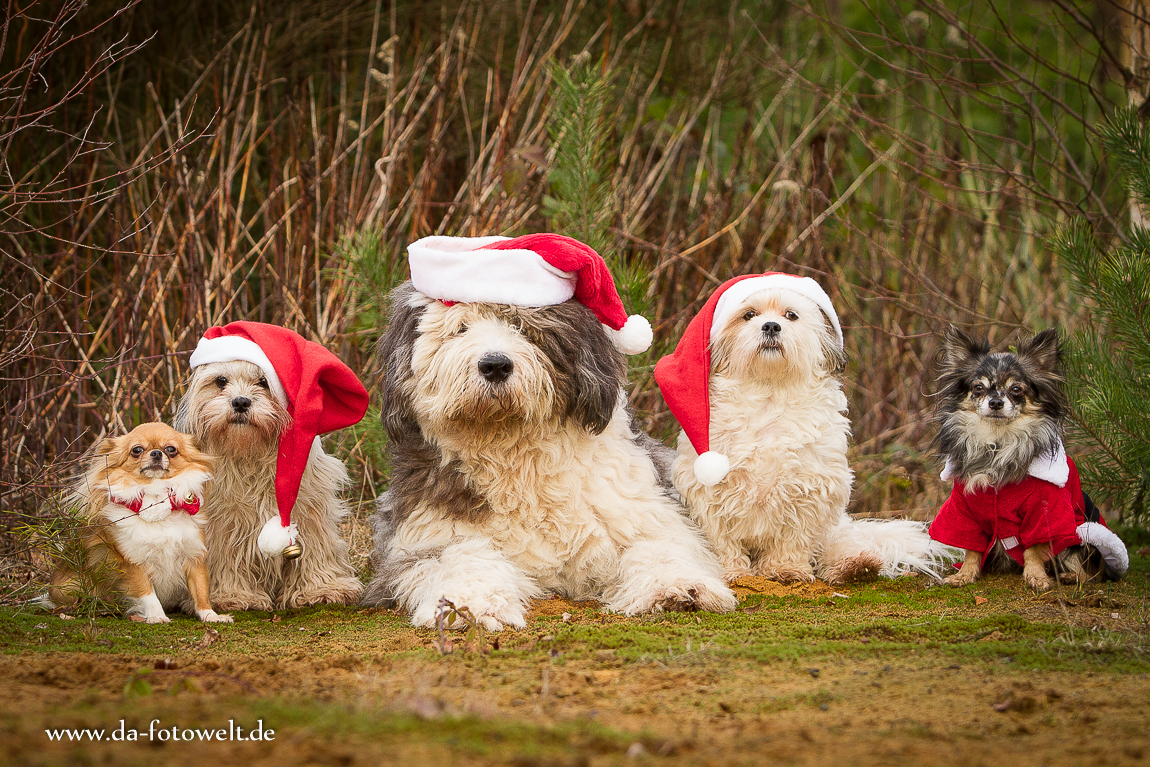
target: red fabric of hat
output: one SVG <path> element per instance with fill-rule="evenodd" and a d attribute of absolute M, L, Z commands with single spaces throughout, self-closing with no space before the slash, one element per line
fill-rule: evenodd
<path fill-rule="evenodd" d="M 284 546 L 296 542 L 291 517 L 313 442 L 317 436 L 357 424 L 366 413 L 369 397 L 363 385 L 347 365 L 326 348 L 280 326 L 248 321 L 237 321 L 222 327 L 213 327 L 206 331 L 191 359 L 192 367 L 217 361 L 246 360 L 261 367 L 273 392 L 286 398 L 284 405 L 291 417 L 291 423 L 280 436 L 275 484 L 280 531 L 271 519 L 260 536 L 260 547 L 266 554 L 279 554 Z"/>

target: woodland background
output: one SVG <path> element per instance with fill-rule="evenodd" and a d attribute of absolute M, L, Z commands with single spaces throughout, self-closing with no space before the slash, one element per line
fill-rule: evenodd
<path fill-rule="evenodd" d="M 1127 196 L 1094 135 L 1104 117 L 1147 91 L 1140 55 L 1141 5 L 1073 0 L 836 1 L 540 0 L 323 3 L 316 0 L 163 3 L 152 0 L 9 0 L 0 38 L 0 548 L 5 568 L 19 570 L 28 561 L 14 527 L 46 513 L 84 450 L 101 435 L 172 415 L 195 342 L 207 327 L 240 319 L 281 323 L 332 349 L 371 384 L 371 347 L 385 321 L 385 294 L 406 275 L 405 244 L 427 234 L 480 235 L 572 230 L 594 217 L 608 256 L 625 275 L 626 302 L 652 319 L 657 345 L 631 363 L 631 398 L 652 434 L 672 444 L 676 430 L 649 373 L 716 285 L 733 275 L 777 269 L 813 276 L 828 289 L 846 328 L 856 513 L 929 518 L 944 494 L 929 450 L 932 379 L 939 332 L 953 322 L 1007 344 L 1045 327 L 1090 333 L 1093 308 L 1076 297 L 1047 240 L 1074 217 L 1083 217 L 1103 243 L 1120 239 L 1129 219 Z M 388 479 L 377 418 L 371 415 L 360 427 L 329 438 L 330 450 L 348 462 L 356 483 L 350 494 L 362 520 Z M 580 117 L 598 152 L 569 151 Z"/>

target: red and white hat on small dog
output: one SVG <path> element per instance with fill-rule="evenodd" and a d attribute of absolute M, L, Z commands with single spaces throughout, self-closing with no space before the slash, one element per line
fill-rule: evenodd
<path fill-rule="evenodd" d="M 267 556 L 278 556 L 296 544 L 298 530 L 291 517 L 311 449 L 318 436 L 358 423 L 366 413 L 369 397 L 363 385 L 349 367 L 326 348 L 284 327 L 257 322 L 237 321 L 221 327 L 208 328 L 189 360 L 192 368 L 211 363 L 241 360 L 256 364 L 264 374 L 271 392 L 291 417 L 291 424 L 280 434 L 275 481 L 275 492 L 279 515 L 268 520 L 259 534 L 258 547 Z M 298 549 L 291 556 L 299 556 Z"/>
<path fill-rule="evenodd" d="M 499 236 L 473 237 L 429 236 L 411 243 L 408 252 L 412 284 L 423 294 L 446 303 L 486 303 L 533 307 L 557 305 L 574 298 L 591 310 L 605 326 L 616 348 L 627 354 L 637 354 L 649 349 L 653 336 L 650 323 L 640 315 L 627 315 L 606 262 L 593 248 L 570 237 L 546 232 L 511 238 Z"/>
<path fill-rule="evenodd" d="M 694 473 L 699 482 L 708 486 L 715 485 L 726 477 L 731 468 L 728 456 L 710 449 L 710 419 L 709 380 L 711 368 L 711 339 L 747 298 L 763 290 L 777 289 L 795 292 L 814 302 L 831 322 L 840 350 L 843 345 L 843 333 L 836 313 L 828 295 L 814 279 L 782 273 L 773 272 L 759 275 L 745 275 L 727 280 L 712 294 L 700 312 L 692 319 L 673 353 L 660 359 L 654 370 L 655 378 L 664 398 L 698 455 L 694 463 Z"/>

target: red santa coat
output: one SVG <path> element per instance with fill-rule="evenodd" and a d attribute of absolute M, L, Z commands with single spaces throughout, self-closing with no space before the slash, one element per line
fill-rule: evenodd
<path fill-rule="evenodd" d="M 951 495 L 941 508 L 929 531 L 930 537 L 945 544 L 983 553 L 983 561 L 996 541 L 1002 541 L 1004 550 L 1022 566 L 1024 550 L 1038 544 L 1050 543 L 1052 556 L 1070 546 L 1082 543 L 1076 529 L 1086 522 L 1084 498 L 1076 465 L 1067 457 L 1069 473 L 1064 486 L 1032 475 L 1019 482 L 996 489 L 990 488 L 969 492 L 961 480 L 956 479 Z"/>

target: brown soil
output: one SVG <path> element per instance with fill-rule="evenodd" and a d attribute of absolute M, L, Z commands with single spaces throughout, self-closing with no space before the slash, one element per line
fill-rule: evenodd
<path fill-rule="evenodd" d="M 529 651 L 497 658 L 459 651 L 446 656 L 404 652 L 431 647 L 436 635 L 397 622 L 381 634 L 332 640 L 315 631 L 283 651 L 229 652 L 227 640 L 197 649 L 191 642 L 173 649 L 171 657 L 27 652 L 0 657 L 4 694 L 0 699 L 0 764 L 205 764 L 405 764 L 609 765 L 655 760 L 662 764 L 929 765 L 1150 765 L 1150 679 L 1143 675 L 1016 670 L 1009 662 L 943 660 L 929 648 L 911 649 L 894 660 L 846 658 L 810 662 L 729 660 L 702 647 L 675 647 L 656 657 L 626 662 L 609 649 L 570 659 L 540 651 L 551 637 L 535 629 L 501 634 L 502 646 Z M 229 719 L 248 728 L 259 719 L 280 732 L 271 743 L 50 743 L 46 727 L 117 727 L 121 719 L 142 733 L 158 718 L 161 727 L 226 727 Z M 586 610 L 595 604 L 551 599 L 537 601 L 531 614 L 606 625 L 626 619 Z M 785 585 L 745 578 L 734 586 L 749 592 L 828 599 L 836 590 L 824 584 Z M 1061 602 L 1031 598 L 1029 619 L 1075 623 L 1074 613 L 1089 621 L 1089 611 Z M 483 733 L 479 746 L 451 729 L 460 721 L 477 721 Z M 371 722 L 397 721 L 396 715 L 416 715 L 405 728 L 373 732 Z"/>

